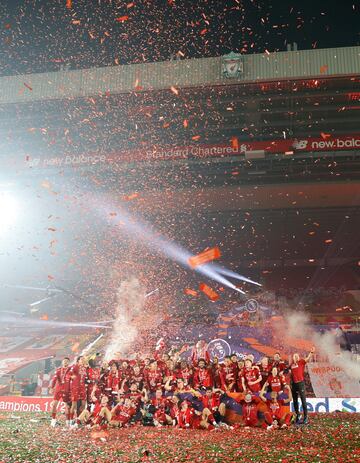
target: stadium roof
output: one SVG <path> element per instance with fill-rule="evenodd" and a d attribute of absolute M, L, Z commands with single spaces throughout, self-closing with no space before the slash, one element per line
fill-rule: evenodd
<path fill-rule="evenodd" d="M 87 97 L 104 94 L 108 95 L 135 92 L 141 92 L 171 88 L 176 92 L 178 88 L 210 86 L 225 86 L 249 82 L 322 77 L 347 76 L 360 74 L 360 46 L 351 47 L 294 51 L 247 55 L 230 55 L 223 57 L 183 60 L 175 60 L 156 63 L 106 67 L 81 70 L 64 69 L 58 72 L 0 77 L 0 104 Z"/>

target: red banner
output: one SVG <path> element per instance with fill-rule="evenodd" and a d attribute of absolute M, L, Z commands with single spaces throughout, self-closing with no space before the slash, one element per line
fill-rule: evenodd
<path fill-rule="evenodd" d="M 14 413 L 25 412 L 49 412 L 51 409 L 52 397 L 40 397 L 10 396 L 0 396 L 0 411 L 9 411 Z M 65 411 L 65 404 L 61 402 L 58 405 L 57 409 L 60 413 Z"/>
<path fill-rule="evenodd" d="M 239 139 L 237 143 L 220 144 L 206 145 L 195 144 L 181 147 L 154 147 L 106 153 L 90 153 L 78 155 L 38 156 L 24 156 L 22 161 L 11 158 L 4 158 L 0 161 L 13 168 L 45 168 L 49 167 L 62 168 L 67 167 L 100 166 L 145 161 L 189 159 L 198 159 L 215 157 L 244 156 L 246 152 L 257 151 L 262 151 L 266 153 L 291 155 L 300 153 L 353 150 L 360 149 L 360 134 L 334 136 L 322 133 L 318 138 L 309 138 L 278 140 L 243 142 Z"/>
<path fill-rule="evenodd" d="M 0 413 L 4 411 L 15 413 L 17 414 L 23 412 L 49 412 L 51 409 L 52 398 L 12 396 L 0 396 Z M 307 398 L 307 407 L 310 412 L 328 413 L 331 412 L 339 411 L 359 413 L 360 409 L 360 398 L 326 398 Z M 58 405 L 57 411 L 61 412 L 65 412 L 65 404 L 61 402 Z M 291 404 L 291 408 L 293 411 L 293 404 Z"/>

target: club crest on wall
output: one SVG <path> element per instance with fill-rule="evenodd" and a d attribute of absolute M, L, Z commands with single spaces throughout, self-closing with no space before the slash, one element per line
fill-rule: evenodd
<path fill-rule="evenodd" d="M 222 73 L 224 77 L 229 78 L 238 78 L 242 75 L 244 71 L 243 60 L 243 55 L 236 53 L 232 52 L 222 57 Z"/>

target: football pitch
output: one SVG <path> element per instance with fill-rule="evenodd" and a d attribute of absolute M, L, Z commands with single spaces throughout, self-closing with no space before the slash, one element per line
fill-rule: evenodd
<path fill-rule="evenodd" d="M 23 414 L 16 416 L 10 413 L 1 413 L 0 418 L 0 463 L 30 462 L 43 463 L 59 463 L 184 462 L 225 463 L 249 462 L 276 463 L 305 462 L 334 462 L 339 463 L 360 461 L 360 415 L 347 413 L 317 414 L 310 415 L 310 424 L 282 430 L 243 429 L 207 431 L 183 430 L 170 427 L 150 428 L 135 426 L 125 429 L 96 431 L 86 428 L 70 430 L 61 424 L 55 428 L 49 427 L 49 418 L 44 414 Z"/>

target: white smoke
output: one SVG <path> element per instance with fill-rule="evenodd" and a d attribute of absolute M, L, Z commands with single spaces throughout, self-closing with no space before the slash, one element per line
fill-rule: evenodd
<path fill-rule="evenodd" d="M 138 330 L 134 323 L 134 318 L 143 310 L 145 303 L 145 291 L 136 277 L 131 277 L 121 282 L 117 292 L 117 303 L 115 313 L 115 318 L 109 344 L 106 350 L 105 357 L 106 360 L 111 360 L 116 352 L 123 355 L 127 353 L 131 347 L 137 336 Z"/>
<path fill-rule="evenodd" d="M 310 324 L 310 319 L 307 314 L 300 312 L 289 312 L 284 315 L 282 320 L 275 325 L 278 339 L 282 339 L 288 337 L 296 338 L 306 340 L 314 345 L 318 359 L 324 359 L 332 365 L 341 367 L 349 377 L 359 380 L 360 374 L 360 363 L 356 360 L 351 352 L 340 350 L 339 341 L 335 333 L 331 331 L 327 331 L 322 333 L 316 331 Z"/>

